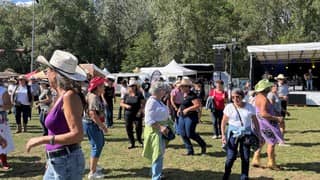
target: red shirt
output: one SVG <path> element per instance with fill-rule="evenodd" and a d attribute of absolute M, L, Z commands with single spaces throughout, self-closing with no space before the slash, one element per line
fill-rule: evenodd
<path fill-rule="evenodd" d="M 219 92 L 214 89 L 211 89 L 209 93 L 209 97 L 210 96 L 214 97 L 214 101 L 215 109 L 220 110 L 224 110 L 225 104 L 225 99 L 227 99 L 227 93 L 225 91 Z"/>

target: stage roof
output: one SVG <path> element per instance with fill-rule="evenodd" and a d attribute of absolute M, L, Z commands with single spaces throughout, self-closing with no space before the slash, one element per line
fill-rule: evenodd
<path fill-rule="evenodd" d="M 276 61 L 281 60 L 279 61 L 301 60 L 306 60 L 304 59 L 313 60 L 320 60 L 320 42 L 314 42 L 310 43 L 303 43 L 287 44 L 265 45 L 252 46 L 248 46 L 247 49 L 249 53 L 255 55 L 256 59 L 260 61 Z"/>

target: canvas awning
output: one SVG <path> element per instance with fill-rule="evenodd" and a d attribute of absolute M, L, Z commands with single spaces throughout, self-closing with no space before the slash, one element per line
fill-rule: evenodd
<path fill-rule="evenodd" d="M 319 61 L 320 59 L 320 42 L 313 42 L 309 43 L 304 43 L 282 44 L 268 45 L 248 46 L 247 49 L 248 50 L 250 57 L 250 68 L 249 77 L 252 84 L 253 82 L 253 57 L 255 56 L 256 60 L 261 61 L 261 63 L 275 63 L 279 62 L 284 63 L 303 63 Z"/>
<path fill-rule="evenodd" d="M 265 45 L 252 46 L 248 46 L 247 49 L 250 54 L 255 56 L 257 60 L 262 61 L 279 61 L 300 60 L 305 59 L 320 60 L 320 42 L 314 42 L 310 43 L 301 43 L 287 44 Z"/>
<path fill-rule="evenodd" d="M 80 64 L 79 66 L 82 68 L 88 73 L 92 76 L 94 77 L 97 76 L 104 77 L 108 74 L 102 70 L 94 64 Z"/>
<path fill-rule="evenodd" d="M 181 66 L 174 60 L 171 61 L 171 62 L 160 70 L 162 74 L 169 76 L 182 76 L 195 75 L 198 73 L 195 71 Z"/>

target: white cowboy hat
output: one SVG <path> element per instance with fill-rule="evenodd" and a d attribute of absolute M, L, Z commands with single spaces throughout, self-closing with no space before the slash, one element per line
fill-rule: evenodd
<path fill-rule="evenodd" d="M 276 80 L 281 79 L 279 80 L 283 80 L 287 78 L 282 74 L 280 74 L 276 77 L 275 78 Z"/>
<path fill-rule="evenodd" d="M 78 60 L 75 56 L 68 52 L 59 50 L 55 50 L 49 62 L 48 61 L 45 57 L 41 56 L 37 56 L 37 61 L 42 64 L 46 65 L 51 68 L 62 74 L 64 76 L 70 79 L 77 81 L 83 81 L 87 80 L 87 75 L 85 71 L 80 67 L 78 65 Z"/>

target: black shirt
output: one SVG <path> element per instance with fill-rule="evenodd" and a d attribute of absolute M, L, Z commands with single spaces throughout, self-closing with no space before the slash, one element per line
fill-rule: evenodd
<path fill-rule="evenodd" d="M 144 82 L 144 84 L 143 82 L 141 86 L 144 91 L 147 92 L 149 91 L 151 84 L 148 82 Z"/>
<path fill-rule="evenodd" d="M 125 109 L 126 113 L 132 113 L 137 114 L 141 107 L 141 101 L 145 99 L 144 98 L 142 94 L 141 93 L 137 93 L 135 96 L 131 96 L 127 94 L 125 95 L 123 99 L 125 104 L 127 104 L 131 106 L 131 108 L 129 109 Z"/>
<path fill-rule="evenodd" d="M 193 91 L 191 91 L 186 95 L 188 96 L 185 96 L 183 101 L 180 107 L 181 108 L 181 112 L 185 109 L 189 108 L 189 107 L 193 106 L 193 105 L 192 101 L 199 98 L 197 96 Z M 189 111 L 186 116 L 196 116 L 197 118 L 197 111 Z"/>
<path fill-rule="evenodd" d="M 105 86 L 105 90 L 104 97 L 107 102 L 108 105 L 113 104 L 113 99 L 115 95 L 115 88 L 113 87 Z"/>

